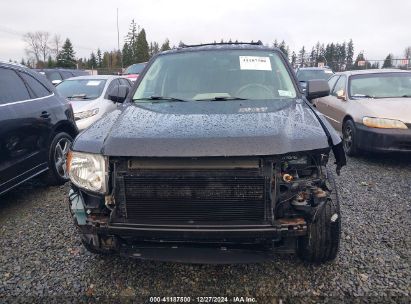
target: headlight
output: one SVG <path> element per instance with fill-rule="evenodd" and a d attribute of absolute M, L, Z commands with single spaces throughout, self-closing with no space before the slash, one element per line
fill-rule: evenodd
<path fill-rule="evenodd" d="M 96 109 L 93 109 L 76 113 L 74 114 L 75 120 L 79 120 L 91 117 L 99 113 L 99 108 L 94 108 Z"/>
<path fill-rule="evenodd" d="M 380 118 L 364 117 L 363 120 L 363 124 L 366 126 L 374 128 L 397 129 L 408 129 L 408 127 L 402 121 L 390 119 Z"/>
<path fill-rule="evenodd" d="M 107 189 L 107 182 L 108 178 L 107 173 L 107 159 L 101 155 L 77 152 L 70 151 L 67 158 L 67 169 L 71 182 L 77 186 L 88 190 L 101 193 L 105 193 Z"/>

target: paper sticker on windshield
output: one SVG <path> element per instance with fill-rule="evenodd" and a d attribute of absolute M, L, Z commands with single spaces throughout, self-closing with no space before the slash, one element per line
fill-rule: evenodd
<path fill-rule="evenodd" d="M 293 93 L 289 91 L 283 90 L 278 90 L 278 92 L 279 96 L 284 97 L 293 97 Z"/>
<path fill-rule="evenodd" d="M 101 82 L 102 81 L 92 80 L 90 81 L 88 81 L 86 85 L 89 86 L 98 86 Z"/>
<path fill-rule="evenodd" d="M 268 57 L 248 56 L 239 56 L 240 64 L 240 69 L 243 70 L 263 70 L 270 71 L 272 70 L 271 65 L 270 58 Z"/>

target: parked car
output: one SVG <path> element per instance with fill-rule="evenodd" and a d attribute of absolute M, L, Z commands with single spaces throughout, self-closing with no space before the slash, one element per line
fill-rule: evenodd
<path fill-rule="evenodd" d="M 348 155 L 353 156 L 363 151 L 389 152 L 393 151 L 404 152 L 411 152 L 411 72 L 398 70 L 379 69 L 375 70 L 365 70 L 337 73 L 328 81 L 331 89 L 331 95 L 312 101 L 318 110 L 323 114 L 336 130 L 342 133 L 345 151 Z"/>
<path fill-rule="evenodd" d="M 298 68 L 296 71 L 297 78 L 300 83 L 301 88 L 302 88 L 304 92 L 306 88 L 307 81 L 316 79 L 320 79 L 327 80 L 334 74 L 332 70 L 329 68 L 323 67 L 325 68 L 315 67 L 306 67 L 304 68 Z"/>
<path fill-rule="evenodd" d="M 37 73 L 23 66 L 0 62 L 0 195 L 27 180 L 44 172 L 44 179 L 51 184 L 62 184 L 68 180 L 66 169 L 66 155 L 73 140 L 78 133 L 74 120 L 73 112 L 70 104 L 63 98 L 56 94 L 53 86 Z"/>
<path fill-rule="evenodd" d="M 113 101 L 109 99 L 109 92 L 113 90 L 117 90 L 121 84 L 129 89 L 131 88 L 131 82 L 124 78 L 118 76 L 102 75 L 92 75 L 88 76 L 81 76 L 67 79 L 55 87 L 58 93 L 70 101 L 73 107 L 74 115 L 78 129 L 83 130 L 102 117 L 103 115 L 116 109 L 117 105 Z"/>
<path fill-rule="evenodd" d="M 274 250 L 295 249 L 302 259 L 313 262 L 324 262 L 335 258 L 339 248 L 341 218 L 337 193 L 331 171 L 326 169 L 330 151 L 334 151 L 338 172 L 346 162 L 341 139 L 324 118 L 317 113 L 298 89 L 298 83 L 286 58 L 278 49 L 271 49 L 255 43 L 247 44 L 218 44 L 180 48 L 157 55 L 152 59 L 130 93 L 122 86 L 110 99 L 124 104 L 98 121 L 78 136 L 70 152 L 68 166 L 71 182 L 69 200 L 72 214 L 84 245 L 89 251 L 97 253 L 120 253 L 144 259 L 223 263 L 250 259 L 254 261 L 271 254 Z M 308 99 L 329 95 L 329 87 L 325 80 L 308 81 L 307 93 Z"/>
<path fill-rule="evenodd" d="M 123 74 L 124 76 L 125 77 L 129 79 L 130 81 L 135 82 L 144 69 L 147 63 L 139 63 L 137 64 L 133 64 L 126 68 Z"/>
<path fill-rule="evenodd" d="M 55 68 L 57 69 L 34 69 L 38 72 L 43 75 L 55 86 L 62 82 L 64 80 L 68 78 L 79 76 L 89 75 L 89 73 L 83 70 L 67 69 Z"/>

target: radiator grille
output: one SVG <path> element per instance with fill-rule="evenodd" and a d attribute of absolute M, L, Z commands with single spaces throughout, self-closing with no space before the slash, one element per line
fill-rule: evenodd
<path fill-rule="evenodd" d="M 265 177 L 260 175 L 258 170 L 190 171 L 167 170 L 163 171 L 159 170 L 153 171 L 149 170 L 132 174 L 125 175 L 123 179 L 127 219 L 134 222 L 155 224 L 172 223 L 191 225 L 206 223 L 221 224 L 228 224 L 232 222 L 262 222 L 265 218 Z"/>

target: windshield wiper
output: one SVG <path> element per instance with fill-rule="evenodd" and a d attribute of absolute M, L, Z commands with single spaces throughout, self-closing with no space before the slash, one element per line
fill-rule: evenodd
<path fill-rule="evenodd" d="M 74 94 L 74 95 L 66 97 L 68 99 L 92 99 L 89 97 L 85 94 Z"/>
<path fill-rule="evenodd" d="M 148 101 L 163 101 L 180 102 L 187 102 L 190 100 L 187 100 L 179 98 L 173 97 L 157 96 L 153 95 L 153 96 L 143 98 L 133 99 L 133 101 L 147 100 Z"/>
<path fill-rule="evenodd" d="M 356 98 L 375 98 L 377 97 L 365 94 L 356 94 L 351 97 Z"/>
<path fill-rule="evenodd" d="M 216 96 L 212 98 L 202 99 L 196 99 L 196 101 L 218 101 L 235 100 L 249 100 L 245 98 L 236 97 L 226 96 Z"/>

